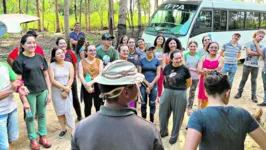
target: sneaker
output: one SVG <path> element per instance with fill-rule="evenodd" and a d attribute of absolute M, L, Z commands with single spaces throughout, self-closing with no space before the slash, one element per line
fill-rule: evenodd
<path fill-rule="evenodd" d="M 63 131 L 61 131 L 59 135 L 59 138 L 63 138 L 67 132 L 67 130 Z"/>
<path fill-rule="evenodd" d="M 266 103 L 264 102 L 261 103 L 256 105 L 259 106 L 266 106 Z"/>
<path fill-rule="evenodd" d="M 171 138 L 170 138 L 169 142 L 171 145 L 176 143 L 177 141 L 177 139 Z"/>
<path fill-rule="evenodd" d="M 233 97 L 236 99 L 238 99 L 242 97 L 243 96 L 239 93 L 238 93 Z"/>

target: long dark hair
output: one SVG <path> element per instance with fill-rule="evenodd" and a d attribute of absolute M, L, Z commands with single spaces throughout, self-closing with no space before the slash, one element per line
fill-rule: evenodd
<path fill-rule="evenodd" d="M 176 49 L 182 50 L 182 45 L 180 41 L 176 38 L 175 37 L 171 37 L 167 39 L 164 46 L 163 53 L 169 53 L 170 51 L 169 44 L 173 39 L 175 41 L 177 45 Z"/>
<path fill-rule="evenodd" d="M 127 35 L 123 35 L 120 39 L 119 41 L 119 45 L 122 44 L 123 44 L 123 40 L 125 37 L 129 37 Z M 127 43 L 127 42 L 126 41 L 126 43 Z"/>
<path fill-rule="evenodd" d="M 79 54 L 80 49 L 83 45 L 84 47 L 85 39 L 86 41 L 85 37 L 83 37 L 81 36 L 78 41 L 77 46 L 75 50 L 76 55 L 80 55 Z"/>
<path fill-rule="evenodd" d="M 54 47 L 52 50 L 51 54 L 51 58 L 50 63 L 57 61 L 55 59 L 56 51 L 60 48 Z"/>
<path fill-rule="evenodd" d="M 160 36 L 161 37 L 163 38 L 163 42 L 161 46 L 162 47 L 164 47 L 165 41 L 165 37 L 163 35 L 159 35 L 155 38 L 154 43 L 155 48 L 157 45 L 157 40 Z"/>
<path fill-rule="evenodd" d="M 24 45 L 26 42 L 28 37 L 32 37 L 36 38 L 31 34 L 27 34 L 23 36 L 22 37 L 20 41 L 20 54 L 24 52 L 26 50 L 21 46 Z"/>
<path fill-rule="evenodd" d="M 58 47 L 59 41 L 63 39 L 64 41 L 64 38 L 60 37 L 58 37 L 56 41 L 56 44 Z"/>

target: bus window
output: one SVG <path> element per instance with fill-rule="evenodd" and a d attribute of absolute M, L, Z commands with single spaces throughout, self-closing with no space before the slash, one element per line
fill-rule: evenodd
<path fill-rule="evenodd" d="M 214 10 L 214 23 L 213 30 L 216 31 L 226 31 L 227 21 L 227 11 L 223 10 Z"/>
<path fill-rule="evenodd" d="M 259 27 L 259 13 L 257 12 L 246 12 L 246 29 L 253 30 L 258 29 Z"/>
<path fill-rule="evenodd" d="M 229 30 L 243 30 L 244 28 L 245 12 L 229 11 Z"/>
<path fill-rule="evenodd" d="M 212 11 L 208 10 L 202 10 L 198 16 L 194 25 L 193 29 L 191 33 L 191 37 L 199 34 L 207 32 L 211 32 L 212 24 Z"/>
<path fill-rule="evenodd" d="M 261 18 L 260 16 L 261 22 L 260 28 L 266 29 L 266 13 L 261 13 Z"/>
<path fill-rule="evenodd" d="M 166 5 L 161 5 L 151 19 L 146 28 L 144 32 L 154 32 L 154 31 L 178 35 L 186 35 L 192 20 L 195 14 L 196 10 L 198 6 L 197 5 L 187 4 L 164 4 Z"/>

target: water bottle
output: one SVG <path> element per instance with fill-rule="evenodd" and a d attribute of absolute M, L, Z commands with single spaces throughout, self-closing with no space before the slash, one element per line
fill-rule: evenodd
<path fill-rule="evenodd" d="M 33 115 L 30 109 L 25 109 L 26 115 L 27 120 L 32 120 L 33 119 Z"/>
<path fill-rule="evenodd" d="M 91 75 L 90 74 L 86 74 L 85 80 L 87 81 L 85 82 L 90 82 L 91 80 Z"/>
<path fill-rule="evenodd" d="M 85 80 L 87 81 L 85 82 L 89 82 L 93 80 L 92 79 L 90 74 L 86 74 Z M 94 87 L 89 87 L 92 88 Z"/>

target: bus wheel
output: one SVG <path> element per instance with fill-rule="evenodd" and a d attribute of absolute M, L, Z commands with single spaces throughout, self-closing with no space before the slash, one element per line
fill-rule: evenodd
<path fill-rule="evenodd" d="M 245 59 L 240 59 L 239 61 L 243 64 L 245 61 Z"/>

